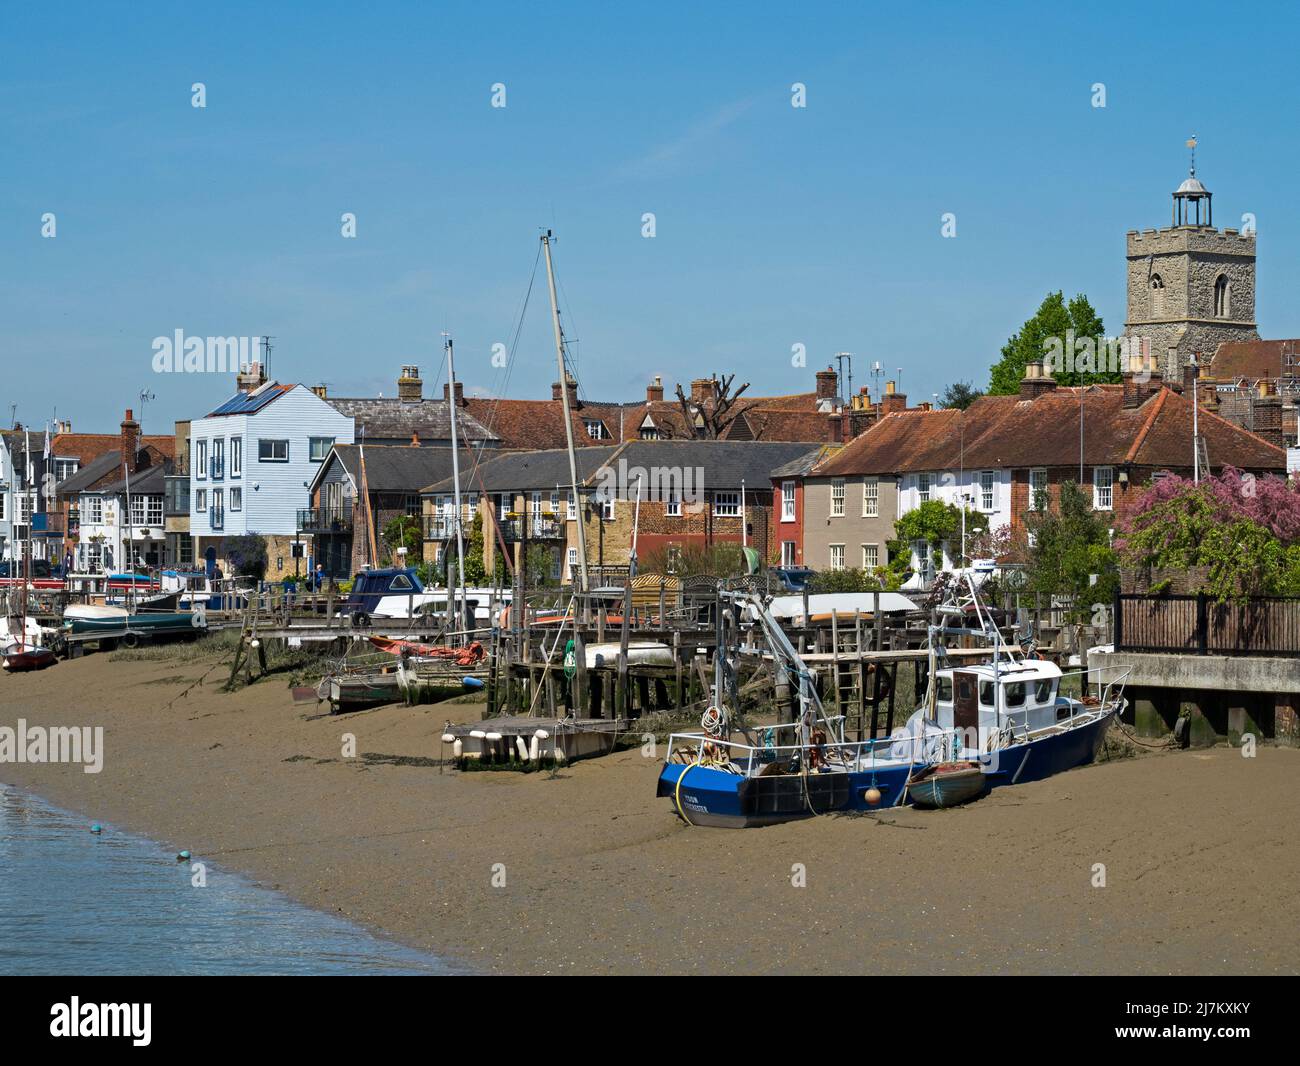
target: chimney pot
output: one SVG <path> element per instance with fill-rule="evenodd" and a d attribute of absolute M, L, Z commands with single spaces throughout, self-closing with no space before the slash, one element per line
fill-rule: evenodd
<path fill-rule="evenodd" d="M 1032 400 L 1041 395 L 1055 390 L 1057 381 L 1049 375 L 1045 375 L 1042 361 L 1032 361 L 1026 364 L 1026 374 L 1020 385 L 1020 400 Z"/>
<path fill-rule="evenodd" d="M 400 400 L 413 402 L 422 400 L 422 380 L 419 375 L 419 368 L 415 365 L 404 365 L 397 382 L 398 396 Z"/>

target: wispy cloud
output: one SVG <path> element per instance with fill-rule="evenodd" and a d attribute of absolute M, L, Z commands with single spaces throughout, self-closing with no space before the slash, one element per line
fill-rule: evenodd
<path fill-rule="evenodd" d="M 729 103 L 691 125 L 678 137 L 657 146 L 647 153 L 616 168 L 621 178 L 654 178 L 680 172 L 698 161 L 723 131 L 734 124 L 750 110 L 755 101 L 752 97 Z"/>

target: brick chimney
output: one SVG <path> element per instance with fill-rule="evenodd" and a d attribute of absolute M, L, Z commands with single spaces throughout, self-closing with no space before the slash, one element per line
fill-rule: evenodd
<path fill-rule="evenodd" d="M 463 383 L 458 380 L 455 384 L 455 403 L 457 407 L 462 407 L 466 406 L 463 390 Z M 450 383 L 443 382 L 443 399 L 445 403 L 450 399 Z"/>
<path fill-rule="evenodd" d="M 1020 400 L 1032 400 L 1043 394 L 1056 390 L 1056 380 L 1044 372 L 1044 364 L 1040 361 L 1033 361 L 1026 364 L 1026 373 L 1020 384 Z"/>
<path fill-rule="evenodd" d="M 1252 402 L 1252 420 L 1255 433 L 1277 447 L 1286 447 L 1282 423 L 1282 402 L 1273 384 L 1266 380 L 1260 380 L 1257 386 L 1257 395 Z"/>
<path fill-rule="evenodd" d="M 828 431 L 827 440 L 831 443 L 842 443 L 844 435 L 844 414 L 837 411 L 827 415 L 828 423 Z"/>
<path fill-rule="evenodd" d="M 838 394 L 838 376 L 833 368 L 828 366 L 825 370 L 818 371 L 815 376 L 816 386 L 816 399 L 835 399 Z"/>
<path fill-rule="evenodd" d="M 311 387 L 311 391 L 318 397 L 323 400 L 327 399 L 327 386 L 323 383 Z"/>
<path fill-rule="evenodd" d="M 239 392 L 244 393 L 251 392 L 267 382 L 264 366 L 259 360 L 242 367 L 237 377 L 237 388 Z"/>
<path fill-rule="evenodd" d="M 710 378 L 692 379 L 690 396 L 691 402 L 697 405 L 703 405 L 716 399 L 716 390 L 717 382 Z"/>
<path fill-rule="evenodd" d="M 570 410 L 576 410 L 581 406 L 577 397 L 577 384 L 574 378 L 570 375 L 566 374 L 566 385 L 568 393 L 568 401 Z M 561 387 L 559 382 L 552 382 L 552 400 L 558 402 L 562 400 Z"/>
<path fill-rule="evenodd" d="M 422 380 L 419 374 L 419 368 L 415 365 L 403 365 L 397 382 L 398 398 L 403 401 L 416 402 L 422 400 Z"/>
<path fill-rule="evenodd" d="M 887 414 L 905 410 L 907 406 L 907 395 L 897 391 L 895 381 L 886 381 L 886 391 L 881 404 L 882 414 Z"/>
<path fill-rule="evenodd" d="M 134 419 L 132 409 L 127 409 L 120 425 L 121 441 L 120 446 L 122 459 L 131 475 L 137 473 L 138 456 L 140 445 L 140 424 Z"/>
<path fill-rule="evenodd" d="M 646 393 L 646 398 L 647 402 L 659 402 L 664 400 L 664 390 L 661 375 L 655 375 L 653 383 L 647 386 Z"/>
<path fill-rule="evenodd" d="M 1134 409 L 1141 406 L 1149 397 L 1158 393 L 1163 386 L 1163 376 L 1156 366 L 1154 356 L 1149 353 L 1136 353 L 1131 356 L 1129 363 L 1130 368 L 1122 374 L 1122 409 Z"/>

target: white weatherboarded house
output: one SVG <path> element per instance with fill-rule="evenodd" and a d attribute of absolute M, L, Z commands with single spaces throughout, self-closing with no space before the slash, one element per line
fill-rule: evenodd
<path fill-rule="evenodd" d="M 223 551 L 224 539 L 254 532 L 266 537 L 268 550 L 267 578 L 273 580 L 295 571 L 291 545 L 298 539 L 298 512 L 307 504 L 308 488 L 335 443 L 353 443 L 354 422 L 304 386 L 268 381 L 249 391 L 241 391 L 204 417 L 192 421 L 190 439 L 191 532 L 195 542 L 195 563 L 221 565 L 227 577 L 232 575 L 233 564 Z M 300 564 L 305 568 L 312 550 L 307 537 Z"/>

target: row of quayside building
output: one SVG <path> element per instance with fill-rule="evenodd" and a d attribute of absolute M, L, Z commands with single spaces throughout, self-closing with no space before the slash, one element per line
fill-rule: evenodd
<path fill-rule="evenodd" d="M 115 434 L 78 433 L 68 424 L 0 430 L 0 559 L 13 560 L 29 536 L 37 557 L 79 572 L 108 572 L 138 566 L 232 568 L 224 552 L 232 536 L 255 531 L 268 539 L 270 577 L 316 570 L 341 578 L 388 555 L 378 533 L 398 514 L 419 520 L 426 559 L 439 559 L 455 536 L 451 449 L 453 408 L 461 451 L 462 523 L 481 513 L 488 566 L 499 549 L 519 557 L 525 544 L 543 545 L 553 577 L 567 579 L 578 562 L 577 522 L 583 522 L 589 566 L 626 567 L 636 523 L 638 559 L 663 558 L 689 546 L 740 542 L 752 546 L 768 563 L 824 569 L 885 566 L 898 517 L 932 498 L 965 505 L 986 514 L 990 529 L 1022 530 L 1035 505 L 1053 506 L 1065 480 L 1082 484 L 1097 511 L 1120 516 L 1152 478 L 1191 472 L 1198 445 L 1203 467 L 1283 476 L 1298 466 L 1296 405 L 1300 390 L 1300 340 L 1261 340 L 1255 326 L 1256 239 L 1253 231 L 1214 228 L 1210 192 L 1192 172 L 1172 194 L 1171 226 L 1126 234 L 1126 336 L 1140 338 L 1140 368 L 1117 384 L 1063 388 L 1038 364 L 1029 364 L 1018 394 L 982 397 L 964 411 L 909 403 L 891 382 L 879 393 L 844 388 L 833 368 L 815 372 L 812 391 L 758 398 L 715 377 L 698 379 L 668 395 L 657 376 L 640 401 L 604 403 L 581 397 L 573 380 L 553 383 L 551 399 L 490 399 L 456 393 L 426 398 L 417 366 L 402 367 L 395 397 L 331 397 L 325 388 L 268 381 L 259 362 L 241 369 L 235 394 L 203 417 L 177 423 L 171 435 L 146 435 L 129 409 Z M 567 390 L 583 498 L 571 500 L 562 388 Z M 929 553 L 910 547 L 913 566 L 930 567 Z"/>
<path fill-rule="evenodd" d="M 398 514 L 418 519 L 428 560 L 455 546 L 450 410 L 455 405 L 464 529 L 481 513 L 487 564 L 503 549 L 517 566 L 525 545 L 543 545 L 552 576 L 566 581 L 577 565 L 577 521 L 583 521 L 589 566 L 616 570 L 627 566 L 636 522 L 638 559 L 668 559 L 686 546 L 744 542 L 771 564 L 826 569 L 885 566 L 897 518 L 931 498 L 966 505 L 987 515 L 990 528 L 1020 529 L 1038 502 L 1052 506 L 1064 481 L 1082 483 L 1096 510 L 1120 516 L 1145 484 L 1168 473 L 1190 475 L 1193 462 L 1193 395 L 1200 404 L 1198 426 L 1209 467 L 1285 476 L 1295 432 L 1294 385 L 1282 371 L 1282 341 L 1223 344 L 1210 364 L 1170 382 L 1153 371 L 1082 389 L 1059 386 L 1039 364 L 1029 364 L 1018 395 L 983 396 L 964 411 L 914 405 L 890 381 L 878 396 L 864 388 L 845 400 L 834 369 L 817 371 L 809 392 L 737 399 L 717 378 L 697 379 L 668 399 L 658 377 L 635 403 L 601 403 L 581 398 L 573 380 L 567 382 L 582 495 L 573 505 L 559 382 L 548 399 L 512 400 L 453 395 L 425 396 L 418 367 L 402 367 L 395 397 L 330 397 L 325 387 L 277 383 L 255 363 L 239 374 L 237 392 L 202 418 L 176 423 L 174 435 L 146 435 L 129 409 L 115 434 L 76 433 L 65 423 L 51 435 L 18 426 L 0 434 L 0 551 L 11 560 L 29 527 L 37 556 L 84 574 L 137 567 L 234 569 L 224 553 L 231 537 L 252 531 L 267 537 L 270 579 L 316 570 L 341 580 L 369 562 L 391 562 L 380 532 Z M 913 566 L 931 565 L 928 552 L 914 550 Z"/>

